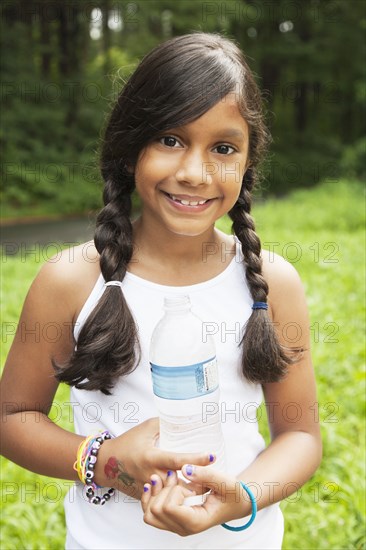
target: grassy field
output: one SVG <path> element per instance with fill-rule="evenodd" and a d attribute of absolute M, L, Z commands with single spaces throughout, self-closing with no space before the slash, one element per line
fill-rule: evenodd
<path fill-rule="evenodd" d="M 312 350 L 318 385 L 318 405 L 314 407 L 314 414 L 321 424 L 324 447 L 324 456 L 322 465 L 310 481 L 297 493 L 282 502 L 286 525 L 283 549 L 365 549 L 365 411 L 364 406 L 365 384 L 364 362 L 365 340 L 364 282 L 365 278 L 364 199 L 361 184 L 345 181 L 324 184 L 310 191 L 298 191 L 283 200 L 271 200 L 255 206 L 254 213 L 263 247 L 277 252 L 293 263 L 300 273 L 306 289 L 311 318 Z M 60 549 L 64 548 L 63 497 L 70 483 L 39 476 L 22 469 L 2 458 L 1 536 L 0 545 L 3 550 L 22 549 Z M 29 285 L 40 267 L 33 257 L 3 257 L 1 265 L 3 278 L 2 291 L 2 343 L 1 358 L 3 364 L 12 339 L 11 334 L 16 323 Z M 67 401 L 68 389 L 62 385 L 56 397 L 57 404 Z M 217 225 L 229 232 L 229 221 L 224 218 Z M 59 420 L 60 407 L 52 409 L 51 418 Z M 67 414 L 59 423 L 68 428 Z M 261 429 L 268 435 L 262 414 Z"/>

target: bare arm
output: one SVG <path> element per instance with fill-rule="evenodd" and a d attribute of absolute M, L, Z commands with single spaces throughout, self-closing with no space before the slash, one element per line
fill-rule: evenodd
<path fill-rule="evenodd" d="M 23 307 L 16 334 L 6 362 L 1 382 L 2 424 L 1 453 L 11 460 L 22 466 L 38 473 L 71 480 L 77 478 L 72 466 L 77 448 L 82 438 L 59 427 L 49 420 L 48 416 L 58 384 L 54 376 L 51 359 L 62 362 L 71 354 L 73 345 L 72 334 L 73 311 L 70 302 L 71 296 L 67 292 L 66 278 L 63 274 L 63 266 L 49 263 L 43 266 L 30 288 Z"/>

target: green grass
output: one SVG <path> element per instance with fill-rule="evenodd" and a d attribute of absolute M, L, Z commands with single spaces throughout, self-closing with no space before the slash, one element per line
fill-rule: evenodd
<path fill-rule="evenodd" d="M 255 206 L 254 213 L 258 232 L 265 248 L 270 248 L 290 260 L 299 271 L 306 289 L 311 318 L 312 350 L 318 385 L 318 408 L 314 408 L 314 415 L 318 415 L 321 425 L 324 447 L 324 456 L 322 464 L 311 480 L 297 493 L 281 503 L 287 525 L 283 549 L 365 549 L 365 449 L 364 442 L 365 426 L 364 393 L 365 389 L 364 362 L 364 282 L 365 278 L 364 205 L 363 191 L 360 184 L 345 181 L 320 186 L 308 191 L 298 191 L 281 200 L 272 200 Z M 67 482 L 37 476 L 3 459 L 1 463 L 2 483 L 1 549 L 63 549 L 64 533 L 62 497 L 67 489 Z M 2 326 L 10 332 L 19 315 L 22 303 L 30 283 L 40 266 L 30 259 L 12 257 L 2 260 L 3 288 Z M 3 364 L 11 342 L 11 335 L 4 337 L 1 355 Z M 58 404 L 67 401 L 67 388 L 61 386 L 56 398 Z M 229 232 L 230 222 L 224 217 L 217 225 L 222 229 Z M 268 432 L 263 414 L 259 424 L 268 439 Z M 62 419 L 62 425 L 69 427 L 67 419 Z"/>

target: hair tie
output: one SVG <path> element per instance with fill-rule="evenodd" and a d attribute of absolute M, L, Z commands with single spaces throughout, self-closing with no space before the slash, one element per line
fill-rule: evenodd
<path fill-rule="evenodd" d="M 109 286 L 119 286 L 121 288 L 123 287 L 123 283 L 120 281 L 110 281 L 106 282 L 104 286 L 108 287 Z"/>
<path fill-rule="evenodd" d="M 267 310 L 268 308 L 268 304 L 265 302 L 254 302 L 252 306 L 253 311 L 254 310 L 259 309 L 263 309 Z"/>

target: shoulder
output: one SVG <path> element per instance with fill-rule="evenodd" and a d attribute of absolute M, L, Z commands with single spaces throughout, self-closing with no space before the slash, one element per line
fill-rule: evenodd
<path fill-rule="evenodd" d="M 304 288 L 300 277 L 295 267 L 281 256 L 267 250 L 262 250 L 262 257 L 263 261 L 262 270 L 263 275 L 269 287 L 268 301 L 271 311 L 272 317 L 278 317 L 290 309 L 293 311 L 295 307 L 306 308 Z"/>
<path fill-rule="evenodd" d="M 99 260 L 99 255 L 92 240 L 79 245 L 66 248 L 52 257 L 48 259 L 41 269 L 42 271 L 51 273 L 61 278 L 74 277 L 80 275 L 88 276 L 91 271 L 95 270 L 95 266 L 98 266 Z"/>
<path fill-rule="evenodd" d="M 262 272 L 268 283 L 277 287 L 285 285 L 289 283 L 292 284 L 301 283 L 300 277 L 295 267 L 281 256 L 271 251 L 261 249 L 262 258 L 263 262 L 262 267 Z"/>
<path fill-rule="evenodd" d="M 66 286 L 75 285 L 80 288 L 86 284 L 84 283 L 91 279 L 95 279 L 100 274 L 99 263 L 99 256 L 92 241 L 90 241 L 76 246 L 65 249 L 49 259 L 42 267 L 39 274 L 45 281 L 49 280 L 52 284 L 57 285 Z"/>
<path fill-rule="evenodd" d="M 70 313 L 72 317 L 76 316 L 88 297 L 100 274 L 99 259 L 99 255 L 92 240 L 76 246 L 65 249 L 49 259 L 41 268 L 31 287 L 31 291 L 40 293 L 49 300 L 56 301 L 61 301 L 63 305 Z"/>

